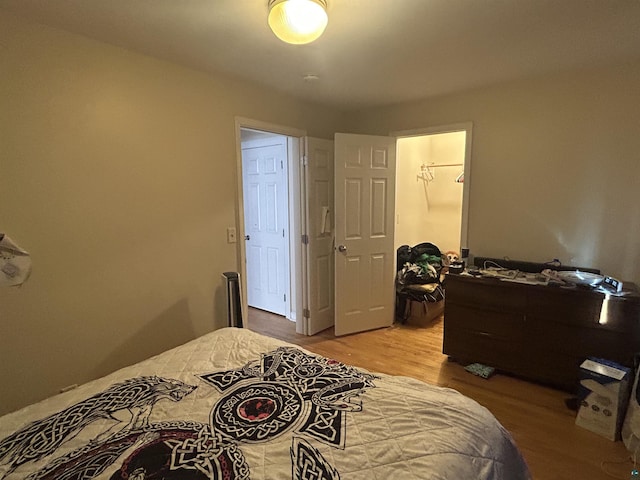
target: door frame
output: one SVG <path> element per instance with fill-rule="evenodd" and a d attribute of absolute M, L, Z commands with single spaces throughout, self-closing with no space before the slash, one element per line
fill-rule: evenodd
<path fill-rule="evenodd" d="M 470 203 L 471 162 L 472 142 L 472 122 L 463 122 L 458 123 L 407 130 L 390 132 L 389 136 L 400 138 L 404 138 L 458 132 L 463 131 L 466 133 L 465 138 L 464 167 L 463 196 L 462 202 L 461 225 L 460 243 L 461 249 L 465 248 L 469 249 L 468 232 L 469 207 Z"/>
<path fill-rule="evenodd" d="M 236 227 L 238 231 L 236 249 L 241 286 L 241 292 L 247 292 L 247 286 L 245 230 L 242 155 L 241 128 L 288 136 L 288 158 L 289 162 L 288 175 L 289 194 L 288 198 L 289 210 L 289 244 L 290 294 L 289 310 L 286 317 L 296 322 L 296 330 L 298 330 L 297 316 L 302 314 L 303 300 L 302 293 L 299 288 L 303 281 L 302 266 L 301 223 L 300 212 L 302 195 L 301 184 L 301 170 L 300 159 L 304 149 L 303 141 L 307 131 L 300 129 L 243 117 L 235 116 L 236 153 Z M 241 296 L 242 314 L 246 326 L 248 323 L 248 302 L 246 294 Z"/>

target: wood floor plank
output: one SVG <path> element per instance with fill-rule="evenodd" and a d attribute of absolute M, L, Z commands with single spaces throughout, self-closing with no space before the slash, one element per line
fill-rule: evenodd
<path fill-rule="evenodd" d="M 575 413 L 566 407 L 567 393 L 506 375 L 497 374 L 486 380 L 466 372 L 462 366 L 449 360 L 442 352 L 443 318 L 438 318 L 425 327 L 397 325 L 387 328 L 335 338 L 332 328 L 311 337 L 295 334 L 295 324 L 282 317 L 251 308 L 247 324 L 251 330 L 298 345 L 314 353 L 375 372 L 412 377 L 427 383 L 455 389 L 487 408 L 511 433 L 522 452 L 536 480 L 609 480 L 613 478 L 629 479 L 633 463 L 622 442 L 613 442 L 575 425 Z"/>

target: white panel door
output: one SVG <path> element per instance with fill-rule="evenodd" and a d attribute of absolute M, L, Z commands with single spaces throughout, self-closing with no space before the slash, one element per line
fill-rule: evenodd
<path fill-rule="evenodd" d="M 394 283 L 395 275 L 394 226 L 396 138 L 363 135 L 335 134 L 335 245 L 335 335 L 343 335 L 392 325 L 394 318 L 395 292 Z"/>
<path fill-rule="evenodd" d="M 306 324 L 303 330 L 309 336 L 333 326 L 334 322 L 334 258 L 333 245 L 334 193 L 334 145 L 332 141 L 313 138 L 306 138 L 306 159 L 304 171 L 304 183 L 306 195 L 305 230 L 309 238 L 305 250 L 306 256 L 307 282 L 304 301 L 308 315 L 304 320 Z"/>
<path fill-rule="evenodd" d="M 285 294 L 287 290 L 288 252 L 285 233 L 288 227 L 287 181 L 284 168 L 287 157 L 286 136 L 275 136 L 267 141 L 251 143 L 249 147 L 243 145 L 242 154 L 244 209 L 246 242 L 247 298 L 247 305 L 285 316 L 287 301 Z"/>

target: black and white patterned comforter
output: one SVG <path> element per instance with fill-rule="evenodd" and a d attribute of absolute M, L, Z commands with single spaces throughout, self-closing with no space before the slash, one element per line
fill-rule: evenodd
<path fill-rule="evenodd" d="M 455 391 L 433 386 L 412 379 L 371 373 L 311 354 L 294 346 L 245 330 L 227 327 L 118 372 L 0 418 L 0 479 L 87 480 L 91 479 L 130 480 L 348 479 L 531 479 L 530 474 L 510 435 L 486 409 Z"/>

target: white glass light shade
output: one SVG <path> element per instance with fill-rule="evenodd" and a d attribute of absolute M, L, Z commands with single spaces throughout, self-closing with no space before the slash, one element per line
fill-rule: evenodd
<path fill-rule="evenodd" d="M 312 42 L 322 35 L 328 22 L 326 10 L 326 2 L 323 0 L 270 0 L 268 22 L 271 29 L 278 38 L 287 43 L 294 44 L 304 44 Z"/>

